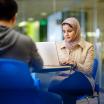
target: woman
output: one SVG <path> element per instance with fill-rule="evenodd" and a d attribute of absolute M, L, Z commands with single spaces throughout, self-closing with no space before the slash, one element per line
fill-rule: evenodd
<path fill-rule="evenodd" d="M 48 89 L 51 92 L 57 93 L 61 95 L 63 99 L 64 104 L 76 104 L 77 96 L 83 95 L 85 94 L 89 94 L 89 95 L 93 93 L 94 85 L 94 80 L 91 75 L 92 71 L 92 66 L 94 58 L 94 48 L 92 44 L 88 42 L 83 39 L 82 39 L 80 31 L 80 27 L 79 23 L 77 19 L 73 17 L 72 17 L 64 20 L 62 24 L 62 29 L 64 36 L 64 41 L 56 43 L 58 52 L 59 60 L 61 65 L 73 64 L 77 66 L 76 67 L 74 70 L 69 71 L 59 72 L 57 76 L 53 78 L 53 80 L 50 85 Z"/>

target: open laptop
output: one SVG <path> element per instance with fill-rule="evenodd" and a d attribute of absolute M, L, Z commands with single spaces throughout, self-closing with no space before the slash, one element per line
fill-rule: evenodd
<path fill-rule="evenodd" d="M 72 66 L 62 66 L 59 64 L 59 60 L 57 51 L 56 44 L 55 42 L 36 42 L 36 45 L 39 53 L 43 60 L 44 66 L 43 68 L 46 69 L 52 69 L 57 68 L 55 69 L 60 68 L 60 69 L 63 68 L 69 68 Z"/>

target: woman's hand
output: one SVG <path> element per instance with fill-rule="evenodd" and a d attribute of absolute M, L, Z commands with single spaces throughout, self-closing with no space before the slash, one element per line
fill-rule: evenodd
<path fill-rule="evenodd" d="M 63 61 L 58 62 L 61 64 L 59 65 L 68 65 L 69 64 L 68 61 L 63 60 Z"/>
<path fill-rule="evenodd" d="M 76 61 L 70 60 L 65 60 L 67 61 L 64 60 L 59 62 L 61 63 L 59 64 L 63 65 L 67 65 L 71 64 L 76 65 L 77 64 Z"/>
<path fill-rule="evenodd" d="M 77 64 L 76 61 L 72 60 L 68 60 L 68 63 L 71 64 L 76 65 Z"/>

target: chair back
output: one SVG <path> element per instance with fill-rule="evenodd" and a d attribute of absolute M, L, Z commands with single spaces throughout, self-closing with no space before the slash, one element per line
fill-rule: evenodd
<path fill-rule="evenodd" d="M 21 89 L 32 88 L 34 87 L 33 80 L 30 73 L 29 69 L 28 64 L 25 63 L 21 61 L 13 59 L 7 59 L 3 58 L 5 59 L 0 59 L 0 89 Z"/>
<path fill-rule="evenodd" d="M 96 76 L 96 75 L 98 67 L 98 59 L 96 57 L 94 60 L 93 66 L 92 75 L 95 80 Z"/>
<path fill-rule="evenodd" d="M 98 104 L 100 104 L 99 101 L 99 85 L 95 83 L 95 87 L 94 92 L 97 92 L 98 96 L 94 96 L 94 94 L 90 96 L 85 94 L 86 95 L 81 96 L 77 96 L 77 100 L 80 100 L 86 98 L 88 102 L 88 104 L 89 104 L 88 96 L 89 98 L 92 97 L 90 98 L 97 97 L 98 97 Z M 95 58 L 93 64 L 92 76 L 95 80 L 96 76 L 98 67 L 98 60 L 99 59 Z"/>

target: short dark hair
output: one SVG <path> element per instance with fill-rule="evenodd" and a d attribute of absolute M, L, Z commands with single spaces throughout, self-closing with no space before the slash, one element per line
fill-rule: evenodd
<path fill-rule="evenodd" d="M 0 0 L 0 20 L 7 20 L 8 21 L 12 19 L 14 17 L 12 16 L 16 16 L 15 15 L 18 11 L 18 6 L 15 0 Z"/>

